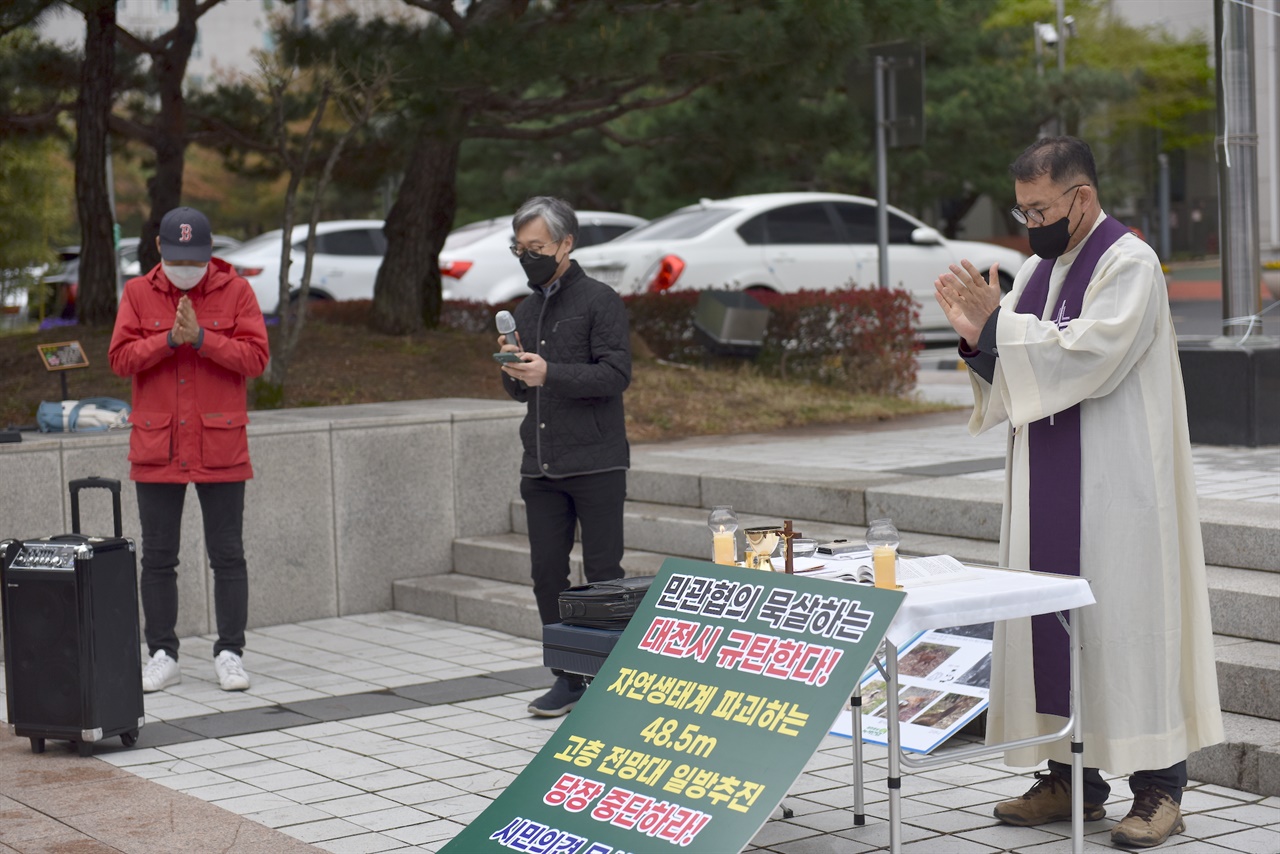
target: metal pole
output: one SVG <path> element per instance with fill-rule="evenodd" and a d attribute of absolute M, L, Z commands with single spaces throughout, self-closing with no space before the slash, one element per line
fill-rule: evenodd
<path fill-rule="evenodd" d="M 1225 0 L 1215 0 L 1215 45 L 1218 55 L 1216 83 L 1217 95 L 1217 149 L 1219 192 L 1219 231 L 1223 287 L 1223 320 L 1254 315 L 1259 312 L 1260 288 L 1257 135 L 1253 47 L 1253 17 L 1251 8 Z M 1224 322 L 1221 343 L 1229 344 L 1239 337 L 1239 329 Z"/>
<path fill-rule="evenodd" d="M 1267 134 L 1271 177 L 1270 184 L 1271 209 L 1270 216 L 1269 242 L 1273 250 L 1280 251 L 1280 106 L 1275 103 L 1277 96 L 1277 87 L 1280 83 L 1280 14 L 1271 18 L 1270 33 L 1264 50 L 1268 59 L 1267 80 L 1272 81 L 1270 86 L 1273 100 L 1270 108 L 1271 128 Z M 1274 8 L 1280 13 L 1280 4 Z"/>
<path fill-rule="evenodd" d="M 901 835 L 901 777 L 900 758 L 901 742 L 898 709 L 899 696 L 897 647 L 886 638 L 884 642 L 887 675 L 886 682 L 887 703 L 886 714 L 888 725 L 888 774 L 887 785 L 889 797 L 889 816 L 890 824 L 889 833 L 891 854 L 900 854 L 902 842 Z"/>
<path fill-rule="evenodd" d="M 864 826 L 866 821 L 865 812 L 863 771 L 863 755 L 861 682 L 851 698 L 851 732 L 853 747 L 854 808 L 854 826 Z"/>
<path fill-rule="evenodd" d="M 108 197 L 108 201 L 112 223 L 113 249 L 115 260 L 117 291 L 121 289 L 121 267 L 119 254 L 120 234 L 120 228 L 116 212 L 116 200 L 114 188 L 114 177 L 110 135 L 108 134 L 105 141 L 105 169 Z"/>
<path fill-rule="evenodd" d="M 1035 57 L 1037 76 L 1042 79 L 1044 75 L 1043 52 L 1043 41 L 1041 33 L 1041 23 L 1036 21 L 1033 25 Z"/>
<path fill-rule="evenodd" d="M 1160 222 L 1160 253 L 1162 260 L 1167 262 L 1172 258 L 1170 216 L 1170 186 L 1169 155 L 1164 152 L 1158 152 L 1157 157 L 1159 169 L 1158 199 Z"/>
<path fill-rule="evenodd" d="M 1058 38 L 1057 41 L 1057 63 L 1059 75 L 1063 75 L 1065 71 L 1065 52 L 1066 34 L 1064 26 L 1064 0 L 1056 0 L 1056 29 Z"/>
<path fill-rule="evenodd" d="M 886 290 L 890 287 L 888 257 L 887 178 L 886 109 L 886 71 L 890 61 L 885 57 L 876 55 L 875 63 L 876 135 L 877 177 L 877 231 L 879 287 Z"/>
<path fill-rule="evenodd" d="M 1072 729 L 1071 740 L 1072 766 L 1071 774 L 1072 818 L 1072 854 L 1083 854 L 1083 796 L 1084 750 L 1083 737 L 1084 733 L 1082 708 L 1083 704 L 1082 687 L 1080 633 L 1079 621 L 1082 616 L 1078 608 L 1075 613 L 1068 612 L 1069 621 L 1066 627 L 1069 633 L 1070 697 Z M 1058 620 L 1063 621 L 1062 613 L 1058 613 Z"/>

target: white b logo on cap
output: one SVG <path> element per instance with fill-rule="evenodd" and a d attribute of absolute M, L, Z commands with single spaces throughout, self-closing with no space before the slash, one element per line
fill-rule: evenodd
<path fill-rule="evenodd" d="M 184 223 L 180 225 L 180 235 L 179 242 L 190 242 L 192 239 L 192 230 L 189 224 Z"/>

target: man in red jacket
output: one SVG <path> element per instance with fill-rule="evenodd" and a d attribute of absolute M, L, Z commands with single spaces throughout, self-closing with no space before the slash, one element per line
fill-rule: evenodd
<path fill-rule="evenodd" d="M 144 692 L 157 691 L 181 681 L 175 629 L 178 611 L 177 568 L 183 506 L 188 483 L 194 483 L 201 507 L 207 551 L 214 576 L 214 599 L 218 638 L 213 650 L 215 668 L 222 690 L 246 690 L 250 683 L 241 661 L 247 617 L 248 588 L 242 538 L 245 483 L 252 476 L 246 432 L 247 420 L 246 379 L 261 375 L 269 359 L 268 341 L 263 318 L 252 289 L 226 262 L 212 257 L 212 232 L 207 218 L 197 210 L 180 206 L 163 217 L 157 241 L 163 262 L 145 275 L 129 280 L 125 285 L 109 351 L 110 366 L 119 376 L 132 378 L 131 480 L 135 481 L 142 531 L 142 566 L 140 587 L 150 659 L 141 673 Z"/>

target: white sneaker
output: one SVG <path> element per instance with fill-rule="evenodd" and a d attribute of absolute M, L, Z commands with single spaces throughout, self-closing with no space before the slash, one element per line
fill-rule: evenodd
<path fill-rule="evenodd" d="M 172 658 L 163 650 L 159 650 L 151 657 L 142 670 L 142 689 L 144 693 L 151 693 L 181 682 L 181 675 L 178 662 Z"/>
<path fill-rule="evenodd" d="M 240 656 L 229 650 L 224 650 L 214 659 L 214 665 L 222 690 L 227 691 L 240 691 L 248 689 L 250 685 L 249 677 L 243 667 Z"/>

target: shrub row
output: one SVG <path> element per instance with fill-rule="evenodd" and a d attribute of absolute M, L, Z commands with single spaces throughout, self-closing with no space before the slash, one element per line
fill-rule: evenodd
<path fill-rule="evenodd" d="M 770 310 L 763 346 L 755 360 L 761 370 L 778 378 L 819 382 L 859 393 L 897 396 L 914 388 L 916 364 L 913 354 L 918 348 L 913 326 L 919 314 L 909 293 L 902 290 L 848 289 L 835 291 L 812 290 L 788 294 L 758 292 L 753 295 Z M 633 329 L 660 359 L 688 363 L 704 360 L 707 354 L 693 323 L 699 293 L 691 291 L 626 296 Z"/>
<path fill-rule="evenodd" d="M 850 289 L 833 291 L 812 290 L 789 294 L 762 292 L 754 294 L 770 313 L 762 349 L 754 360 L 761 371 L 778 378 L 823 383 L 858 393 L 896 396 L 909 391 L 915 384 L 917 342 L 913 329 L 918 313 L 910 294 L 902 290 Z M 658 359 L 694 365 L 708 361 L 708 352 L 695 328 L 694 317 L 699 295 L 695 290 L 625 296 L 633 329 Z M 447 300 L 442 307 L 441 327 L 466 332 L 495 334 L 493 316 L 498 310 L 512 306 Z M 368 324 L 370 301 L 314 304 L 316 316 L 329 322 L 358 326 Z"/>

